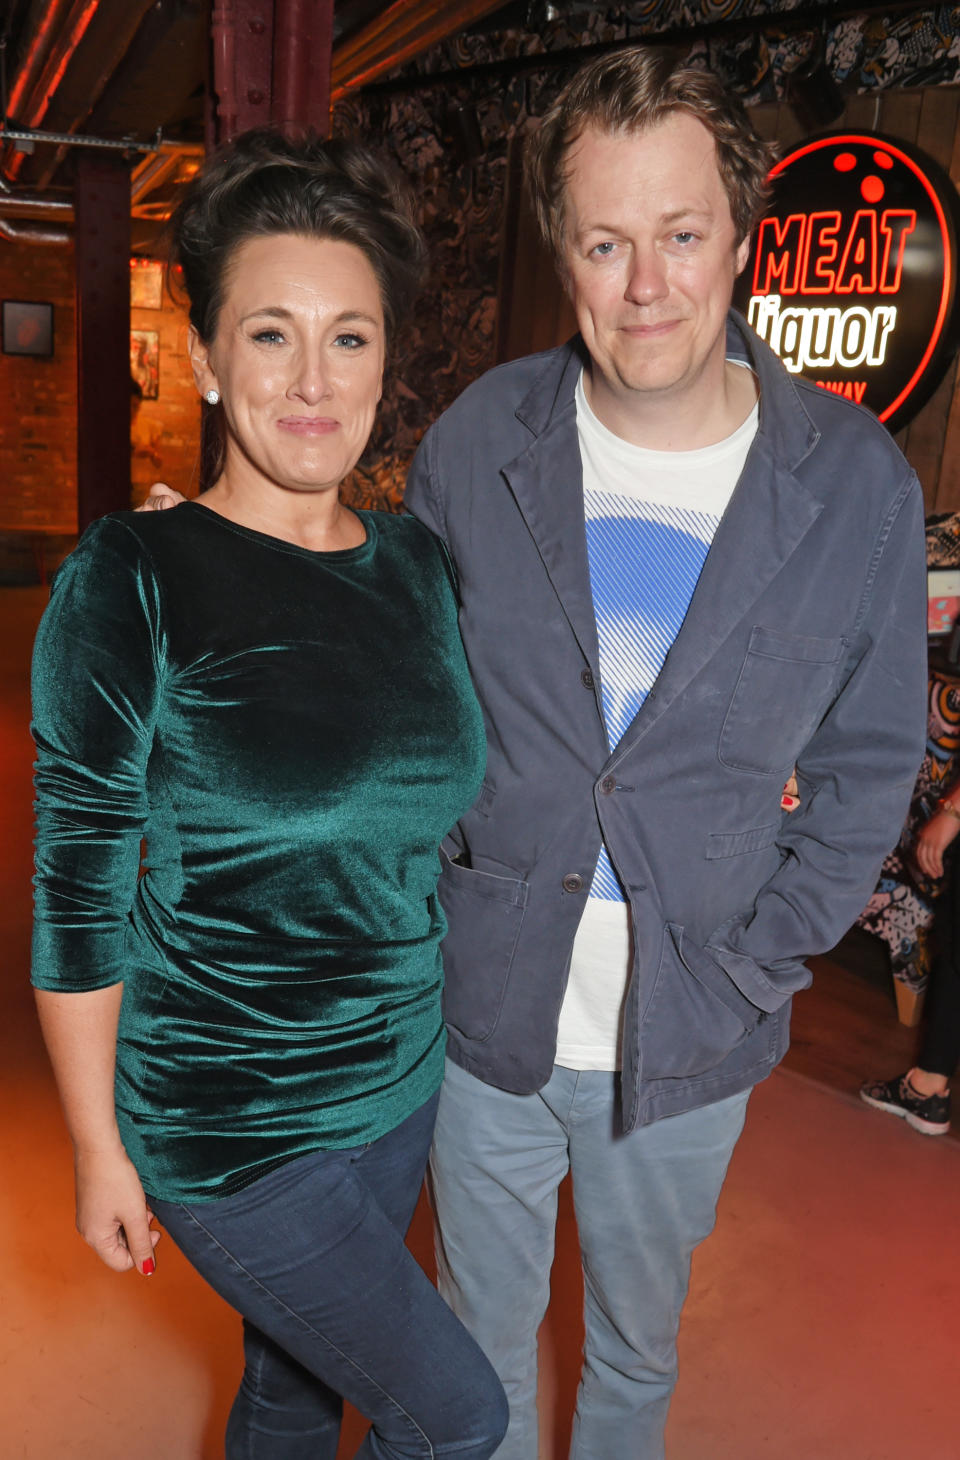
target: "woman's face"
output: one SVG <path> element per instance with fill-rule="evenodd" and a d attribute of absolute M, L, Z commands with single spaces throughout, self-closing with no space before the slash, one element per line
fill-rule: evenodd
<path fill-rule="evenodd" d="M 379 286 L 366 256 L 351 243 L 284 234 L 252 239 L 239 246 L 228 267 L 222 306 L 213 342 L 205 344 L 191 330 L 190 351 L 196 382 L 202 394 L 215 387 L 220 393 L 227 429 L 225 476 L 232 484 L 271 485 L 299 493 L 336 489 L 358 460 L 369 437 L 381 392 L 385 349 L 385 329 Z"/>

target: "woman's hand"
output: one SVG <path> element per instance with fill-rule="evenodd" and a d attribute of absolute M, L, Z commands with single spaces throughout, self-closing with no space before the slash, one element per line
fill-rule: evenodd
<path fill-rule="evenodd" d="M 800 805 L 798 793 L 798 784 L 796 774 L 792 773 L 784 786 L 781 798 L 781 808 L 789 812 L 796 810 Z"/>
<path fill-rule="evenodd" d="M 134 510 L 139 512 L 154 511 L 160 511 L 178 505 L 187 500 L 181 493 L 161 482 L 151 484 L 150 494 L 140 506 Z"/>
<path fill-rule="evenodd" d="M 154 1249 L 160 1238 L 160 1232 L 149 1228 L 153 1215 L 148 1206 L 137 1172 L 122 1147 L 108 1150 L 77 1150 L 75 1159 L 78 1231 L 107 1266 L 120 1273 L 135 1268 L 148 1277 L 155 1271 Z"/>
<path fill-rule="evenodd" d="M 124 985 L 119 983 L 99 989 L 73 993 L 36 989 L 37 1008 L 74 1148 L 77 1198 L 77 1229 L 110 1268 L 122 1272 L 134 1267 L 148 1277 L 155 1269 L 153 1250 L 161 1235 L 149 1227 L 152 1217 L 136 1170 L 124 1149 L 116 1120 L 114 1100 L 116 1037 Z"/>
<path fill-rule="evenodd" d="M 941 878 L 944 873 L 943 855 L 960 832 L 960 820 L 945 811 L 939 811 L 918 831 L 914 849 L 915 859 L 922 873 L 927 877 L 933 879 Z"/>

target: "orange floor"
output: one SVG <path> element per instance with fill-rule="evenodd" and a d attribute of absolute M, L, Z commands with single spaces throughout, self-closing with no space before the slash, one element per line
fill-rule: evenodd
<path fill-rule="evenodd" d="M 960 1301 L 960 1144 L 923 1139 L 847 1096 L 787 1071 L 758 1088 L 723 1196 L 717 1231 L 696 1256 L 692 1289 L 681 1331 L 681 1379 L 668 1430 L 668 1460 L 960 1460 L 956 1394 Z M 0 1128 L 0 1249 L 3 1277 L 0 1311 L 0 1460 L 215 1460 L 239 1364 L 237 1322 L 163 1239 L 156 1279 L 117 1278 L 99 1265 L 73 1232 L 70 1159 L 27 988 L 30 804 L 26 677 L 29 638 L 43 599 L 41 589 L 0 589 L 0 889 L 5 957 L 0 1044 L 3 1122 Z M 563 1203 L 552 1306 L 543 1330 L 542 1460 L 565 1456 L 577 1366 L 579 1281 L 572 1213 Z M 429 1222 L 421 1209 L 412 1236 L 416 1252 L 429 1265 Z M 362 1427 L 354 1416 L 346 1426 L 342 1456 L 352 1454 Z M 596 1456 L 589 1460 L 643 1460 L 643 1456 Z"/>

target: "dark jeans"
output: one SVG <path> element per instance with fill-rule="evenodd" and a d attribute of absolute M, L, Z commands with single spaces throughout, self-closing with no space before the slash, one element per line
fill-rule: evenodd
<path fill-rule="evenodd" d="M 188 1206 L 152 1200 L 153 1209 L 179 1247 L 212 1287 L 244 1316 L 245 1372 L 227 1427 L 226 1460 L 335 1460 L 344 1396 L 371 1421 L 371 1428 L 356 1455 L 368 1460 L 453 1456 L 458 1460 L 486 1460 L 498 1446 L 508 1422 L 504 1393 L 486 1358 L 442 1300 L 403 1243 L 421 1186 L 436 1112 L 436 1096 L 395 1130 L 364 1148 L 318 1151 L 286 1164 L 232 1196 Z"/>

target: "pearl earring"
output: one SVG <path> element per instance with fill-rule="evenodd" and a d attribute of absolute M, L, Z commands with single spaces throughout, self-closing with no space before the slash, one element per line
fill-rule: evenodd
<path fill-rule="evenodd" d="M 214 406 L 218 404 L 220 400 L 220 394 L 218 390 L 212 388 L 204 393 L 204 399 L 209 405 Z"/>

